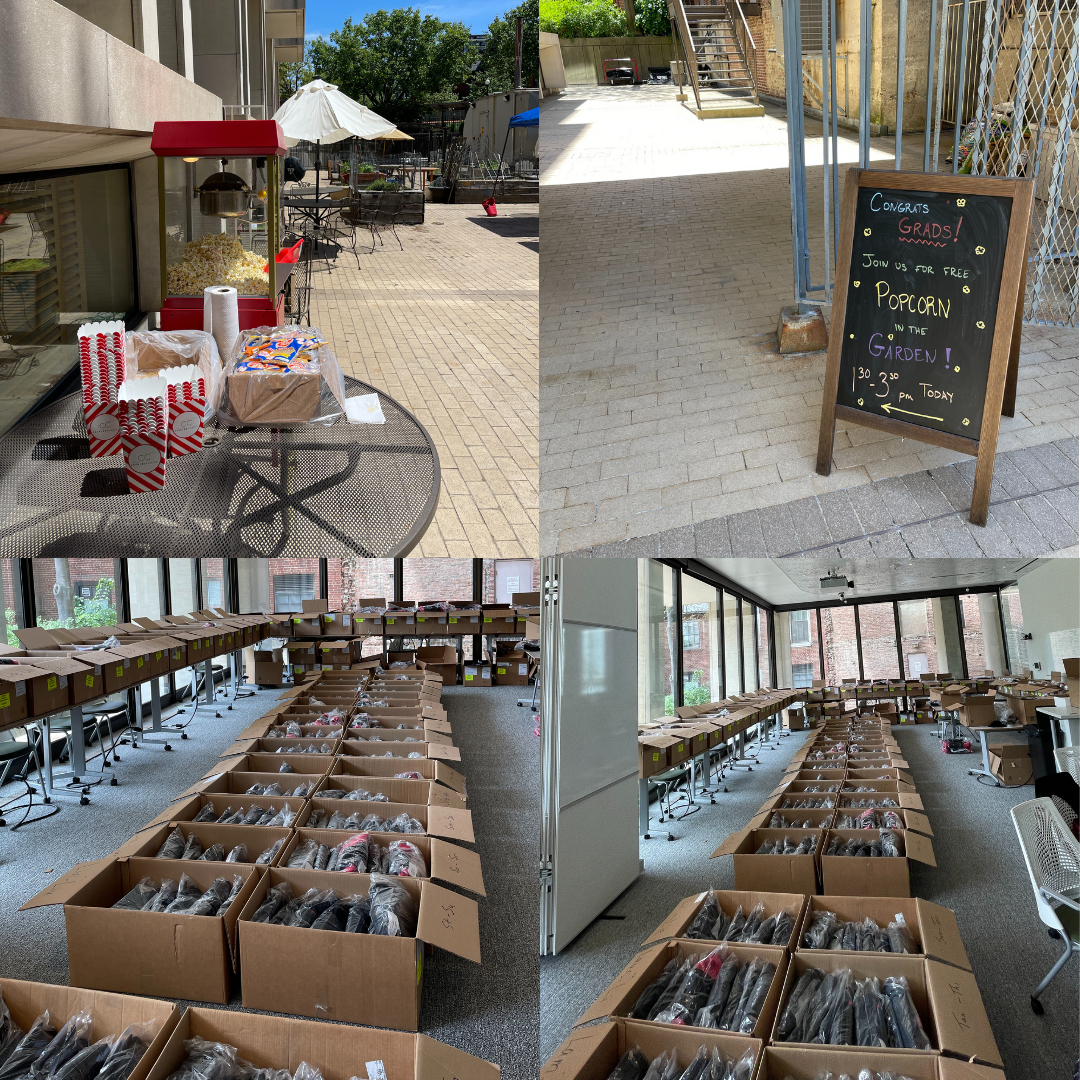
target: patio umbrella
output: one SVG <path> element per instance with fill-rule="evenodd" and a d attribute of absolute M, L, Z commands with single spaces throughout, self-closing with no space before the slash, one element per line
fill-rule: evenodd
<path fill-rule="evenodd" d="M 319 197 L 319 150 L 322 141 L 336 143 L 353 136 L 365 139 L 387 138 L 396 130 L 395 125 L 341 92 L 336 85 L 317 78 L 299 89 L 279 108 L 274 117 L 281 125 L 288 147 L 302 140 L 316 142 L 316 201 Z"/>

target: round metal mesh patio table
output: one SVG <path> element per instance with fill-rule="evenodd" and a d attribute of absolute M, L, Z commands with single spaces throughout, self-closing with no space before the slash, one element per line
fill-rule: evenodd
<path fill-rule="evenodd" d="M 0 440 L 0 555 L 10 557 L 62 556 L 67 557 L 212 557 L 328 556 L 399 557 L 409 552 L 430 524 L 439 496 L 440 470 L 437 452 L 423 425 L 393 399 L 362 382 L 346 377 L 346 397 L 377 392 L 386 423 L 354 425 L 340 416 L 329 425 L 229 429 L 213 419 L 206 423 L 206 446 L 199 452 L 168 460 L 164 489 L 147 493 L 129 493 L 122 455 L 90 458 L 79 393 L 67 396 L 26 419 Z"/>

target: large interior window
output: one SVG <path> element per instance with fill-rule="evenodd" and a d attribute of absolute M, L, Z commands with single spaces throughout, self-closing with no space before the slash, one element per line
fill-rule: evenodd
<path fill-rule="evenodd" d="M 860 677 L 854 607 L 828 607 L 820 609 L 822 641 L 825 663 L 825 680 L 830 684 L 839 683 L 846 679 L 856 679 Z"/>
<path fill-rule="evenodd" d="M 720 690 L 720 661 L 717 616 L 718 592 L 716 588 L 688 575 L 683 575 L 682 588 L 683 705 L 696 705 L 718 700 L 723 696 Z"/>
<path fill-rule="evenodd" d="M 724 641 L 724 668 L 725 696 L 730 697 L 742 692 L 741 663 L 741 647 L 738 610 L 738 597 L 725 591 L 723 597 Z"/>
<path fill-rule="evenodd" d="M 742 603 L 742 640 L 743 662 L 744 690 L 748 692 L 758 689 L 758 670 L 756 650 L 756 607 L 745 600 Z"/>
<path fill-rule="evenodd" d="M 129 173 L 126 166 L 115 166 L 78 174 L 47 178 L 30 175 L 0 179 L 0 209 L 9 212 L 0 235 L 0 380 L 4 380 L 4 392 L 0 396 L 0 434 L 4 433 L 78 365 L 77 330 L 86 321 L 123 320 L 134 314 L 135 301 Z"/>
<path fill-rule="evenodd" d="M 676 592 L 675 571 L 670 567 L 651 560 L 643 560 L 639 565 L 639 707 L 641 718 L 646 720 L 674 714 L 675 705 L 678 614 L 675 605 Z"/>
<path fill-rule="evenodd" d="M 113 559 L 52 558 L 32 560 L 34 595 L 38 626 L 48 628 L 103 625 L 117 622 L 115 564 Z"/>
<path fill-rule="evenodd" d="M 1009 668 L 1012 673 L 1017 674 L 1030 667 L 1024 632 L 1024 623 L 1019 588 L 1015 585 L 1000 589 L 1001 615 L 1005 628 L 1008 652 Z"/>
<path fill-rule="evenodd" d="M 937 641 L 932 618 L 932 600 L 908 600 L 898 602 L 902 652 L 905 668 L 903 678 L 916 680 L 923 674 L 937 672 Z"/>
<path fill-rule="evenodd" d="M 900 677 L 896 644 L 895 619 L 892 603 L 864 604 L 858 606 L 863 664 L 863 677 L 867 679 L 896 679 Z"/>

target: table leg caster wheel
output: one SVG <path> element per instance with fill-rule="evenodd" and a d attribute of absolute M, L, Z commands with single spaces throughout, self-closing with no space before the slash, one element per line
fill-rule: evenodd
<path fill-rule="evenodd" d="M 222 718 L 220 711 L 215 714 L 215 718 L 219 718 L 218 719 Z"/>
<path fill-rule="evenodd" d="M 110 786 L 118 786 L 118 780 L 116 776 L 113 776 L 110 781 Z"/>
<path fill-rule="evenodd" d="M 73 784 L 77 785 L 81 783 L 81 779 L 78 775 L 73 775 L 72 780 Z"/>
<path fill-rule="evenodd" d="M 183 740 L 187 740 L 188 736 L 186 732 L 182 732 L 181 735 L 181 739 Z"/>
<path fill-rule="evenodd" d="M 667 839 L 669 842 L 673 842 L 676 838 L 672 835 L 668 833 Z"/>
<path fill-rule="evenodd" d="M 7 823 L 5 818 L 0 818 L 0 827 L 4 827 Z"/>
<path fill-rule="evenodd" d="M 170 743 L 166 743 L 164 747 L 165 751 L 171 751 L 172 747 Z"/>
<path fill-rule="evenodd" d="M 50 796 L 44 796 L 42 801 L 46 804 L 51 804 L 52 800 Z"/>
<path fill-rule="evenodd" d="M 80 799 L 80 805 L 89 805 L 90 800 L 87 797 L 83 796 Z"/>
<path fill-rule="evenodd" d="M 227 706 L 227 711 L 231 711 L 233 710 L 233 706 L 232 705 L 228 705 L 230 706 Z"/>
<path fill-rule="evenodd" d="M 725 786 L 723 790 L 725 794 L 726 793 L 729 793 L 729 789 Z"/>
<path fill-rule="evenodd" d="M 1044 1008 L 1039 1000 L 1033 997 L 1030 1000 L 1032 1011 L 1038 1016 L 1044 1015 Z"/>

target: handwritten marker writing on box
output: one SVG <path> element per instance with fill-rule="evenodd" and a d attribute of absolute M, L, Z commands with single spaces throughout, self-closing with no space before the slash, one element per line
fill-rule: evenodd
<path fill-rule="evenodd" d="M 134 493 L 158 490 L 164 487 L 168 440 L 166 394 L 167 384 L 164 378 L 158 376 L 125 381 L 118 390 L 121 432 L 129 490 Z"/>
<path fill-rule="evenodd" d="M 118 453 L 122 450 L 117 390 L 126 377 L 125 327 L 122 321 L 82 324 L 77 332 L 82 388 L 84 418 L 92 457 L 100 457 Z"/>
<path fill-rule="evenodd" d="M 197 365 L 187 365 L 178 367 L 159 370 L 158 375 L 167 381 L 168 423 L 168 457 L 176 457 L 199 451 L 203 447 L 206 400 L 205 380 Z"/>

